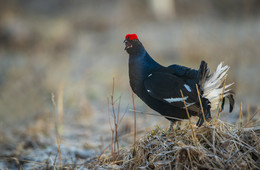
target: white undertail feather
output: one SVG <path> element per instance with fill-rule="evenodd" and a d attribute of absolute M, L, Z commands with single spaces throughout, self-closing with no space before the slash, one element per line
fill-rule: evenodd
<path fill-rule="evenodd" d="M 208 99 L 211 103 L 211 110 L 216 110 L 220 101 L 221 101 L 221 97 L 223 89 L 223 83 L 226 77 L 227 77 L 227 73 L 230 67 L 228 66 L 227 65 L 222 67 L 222 63 L 223 65 L 222 61 L 218 66 L 215 72 L 207 78 L 203 87 L 203 97 Z M 230 89 L 228 88 L 234 83 L 226 85 L 225 84 L 225 88 L 223 97 L 225 97 L 230 94 L 229 93 Z"/>

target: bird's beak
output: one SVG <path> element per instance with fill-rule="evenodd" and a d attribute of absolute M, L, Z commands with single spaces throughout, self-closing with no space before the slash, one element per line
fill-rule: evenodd
<path fill-rule="evenodd" d="M 123 50 L 127 50 L 128 48 L 132 48 L 132 44 L 126 39 L 122 42 L 125 43 L 125 49 Z"/>

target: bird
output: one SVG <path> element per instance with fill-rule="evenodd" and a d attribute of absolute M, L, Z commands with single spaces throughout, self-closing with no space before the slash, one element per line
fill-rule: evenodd
<path fill-rule="evenodd" d="M 204 123 L 204 119 L 208 122 L 211 118 L 211 111 L 217 109 L 220 102 L 222 101 L 220 108 L 221 112 L 223 109 L 226 97 L 229 101 L 229 112 L 232 112 L 235 103 L 234 96 L 234 92 L 229 88 L 233 83 L 224 86 L 224 92 L 223 90 L 224 82 L 227 76 L 227 73 L 230 67 L 221 63 L 217 67 L 216 71 L 211 74 L 206 62 L 202 60 L 199 69 L 194 69 L 175 64 L 168 66 L 164 66 L 155 61 L 148 53 L 136 34 L 127 34 L 124 41 L 125 45 L 125 50 L 129 55 L 128 65 L 129 69 L 129 81 L 133 92 L 145 103 L 151 108 L 162 115 L 171 122 L 168 131 L 171 131 L 174 124 L 180 120 L 187 119 L 191 116 L 197 116 L 199 118 L 196 124 L 199 128 Z M 187 113 L 188 110 L 189 116 Z"/>

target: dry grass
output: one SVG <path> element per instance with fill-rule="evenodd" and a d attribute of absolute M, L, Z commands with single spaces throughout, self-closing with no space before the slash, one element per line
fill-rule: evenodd
<path fill-rule="evenodd" d="M 199 128 L 193 128 L 198 144 L 198 146 L 195 141 L 189 124 L 184 125 L 182 129 L 169 133 L 157 127 L 146 134 L 136 142 L 136 144 L 128 148 L 120 149 L 120 155 L 115 162 L 110 155 L 100 157 L 100 160 L 89 166 L 93 167 L 133 169 L 139 168 L 152 169 L 260 169 L 260 129 L 256 127 L 252 128 L 240 128 L 222 121 L 219 119 L 216 125 L 213 121 Z"/>

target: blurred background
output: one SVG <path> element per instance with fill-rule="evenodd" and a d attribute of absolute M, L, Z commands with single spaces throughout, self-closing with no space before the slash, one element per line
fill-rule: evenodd
<path fill-rule="evenodd" d="M 236 105 L 234 113 L 227 120 L 231 123 L 235 123 L 239 112 L 239 105 L 242 101 L 244 112 L 254 113 L 259 106 L 260 92 L 260 0 L 199 0 L 195 2 L 191 0 L 160 0 L 126 1 L 112 0 L 108 1 L 80 0 L 9 0 L 1 3 L 0 11 L 0 144 L 1 156 L 19 156 L 25 159 L 42 161 L 57 153 L 55 139 L 54 116 L 57 112 L 62 123 L 60 131 L 62 138 L 62 147 L 67 156 L 85 158 L 94 153 L 97 154 L 105 148 L 111 137 L 108 115 L 108 107 L 107 100 L 112 92 L 113 76 L 115 80 L 115 98 L 122 97 L 119 111 L 121 119 L 119 129 L 121 135 L 131 134 L 133 126 L 132 99 L 128 76 L 128 55 L 124 50 L 123 37 L 128 33 L 136 33 L 143 44 L 152 57 L 163 65 L 178 64 L 183 65 L 197 69 L 202 59 L 207 61 L 212 73 L 221 61 L 230 66 L 228 82 L 235 82 L 232 88 L 236 93 Z M 137 113 L 137 129 L 144 132 L 158 123 L 164 129 L 170 124 L 162 117 L 141 114 Z M 155 113 L 136 97 L 136 110 Z M 133 138 L 127 139 L 122 137 L 121 147 L 133 142 Z M 56 106 L 53 106 L 51 93 L 53 93 Z M 0 162 L 0 167 L 13 165 Z"/>

